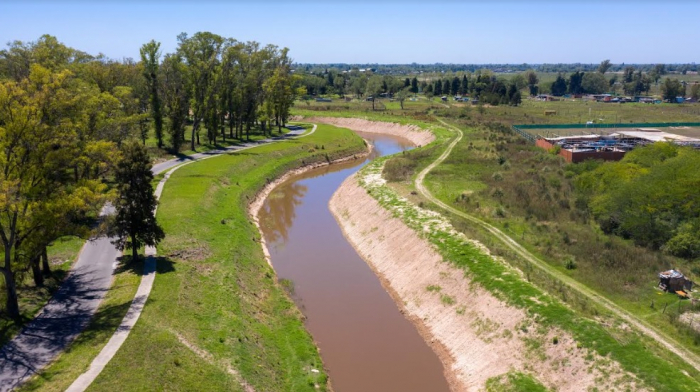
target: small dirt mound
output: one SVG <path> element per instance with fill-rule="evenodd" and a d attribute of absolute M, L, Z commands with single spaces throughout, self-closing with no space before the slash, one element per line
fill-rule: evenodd
<path fill-rule="evenodd" d="M 210 250 L 205 246 L 201 246 L 190 247 L 174 251 L 167 254 L 167 257 L 184 261 L 201 261 L 207 259 L 211 254 Z"/>

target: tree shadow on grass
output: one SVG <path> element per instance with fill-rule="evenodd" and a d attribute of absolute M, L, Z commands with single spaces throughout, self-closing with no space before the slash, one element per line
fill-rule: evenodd
<path fill-rule="evenodd" d="M 145 256 L 147 257 L 140 256 L 136 262 L 131 261 L 132 257 L 129 255 L 123 255 L 117 259 L 118 265 L 113 274 L 118 274 L 128 272 L 143 277 L 146 258 L 152 257 L 154 256 Z M 175 271 L 175 262 L 168 257 L 164 256 L 155 256 L 156 262 L 156 274 L 162 274 L 169 273 Z"/>

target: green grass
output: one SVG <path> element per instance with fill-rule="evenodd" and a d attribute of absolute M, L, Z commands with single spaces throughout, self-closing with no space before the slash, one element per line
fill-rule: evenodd
<path fill-rule="evenodd" d="M 456 266 L 464 270 L 471 280 L 482 286 L 497 297 L 516 307 L 526 309 L 536 320 L 538 324 L 547 327 L 557 327 L 569 332 L 582 347 L 593 350 L 603 357 L 608 356 L 619 363 L 626 370 L 636 375 L 655 390 L 696 390 L 699 386 L 700 374 L 677 357 L 660 348 L 656 343 L 647 338 L 626 332 L 614 326 L 606 326 L 594 320 L 582 316 L 573 309 L 553 297 L 548 295 L 513 271 L 511 266 L 497 261 L 483 253 L 473 245 L 442 229 L 439 222 L 432 222 L 430 217 L 426 218 L 411 204 L 404 199 L 399 199 L 395 192 L 386 186 L 370 186 L 365 184 L 370 194 L 415 230 L 425 235 L 426 239 L 433 243 L 446 260 L 450 260 Z M 381 172 L 382 158 L 362 169 L 360 173 L 376 173 Z M 604 319 L 614 320 L 613 315 L 605 315 Z M 425 232 L 424 225 L 431 225 L 431 230 Z"/>
<path fill-rule="evenodd" d="M 143 261 L 132 265 L 119 267 L 116 271 L 112 285 L 88 326 L 56 361 L 25 383 L 18 391 L 64 391 L 81 374 L 88 369 L 90 364 L 111 337 L 122 320 L 132 302 L 140 281 L 143 268 Z"/>
<path fill-rule="evenodd" d="M 52 276 L 46 278 L 43 287 L 35 287 L 30 271 L 16 271 L 17 290 L 21 319 L 19 323 L 9 318 L 3 313 L 0 317 L 0 345 L 3 345 L 19 332 L 22 326 L 33 319 L 34 317 L 58 289 L 67 275 L 69 270 L 77 258 L 85 240 L 74 236 L 65 236 L 54 241 L 51 246 L 47 247 L 47 253 L 52 271 Z M 4 304 L 6 300 L 4 281 L 0 285 L 0 301 Z M 4 252 L 0 252 L 0 256 L 4 258 Z"/>
<path fill-rule="evenodd" d="M 260 234 L 247 215 L 247 206 L 261 187 L 288 170 L 307 164 L 331 160 L 363 151 L 365 147 L 361 139 L 349 131 L 320 124 L 316 133 L 308 137 L 268 145 L 191 164 L 174 173 L 165 187 L 158 211 L 158 218 L 166 233 L 166 238 L 158 248 L 159 260 L 155 284 L 141 318 L 122 348 L 92 386 L 90 390 L 105 390 L 119 384 L 120 390 L 142 390 L 146 384 L 164 390 L 242 390 L 236 377 L 226 369 L 233 368 L 258 391 L 282 390 L 326 390 L 327 378 L 316 347 L 304 327 L 301 315 L 275 278 L 274 272 L 264 259 L 260 243 Z M 186 346 L 183 341 L 207 354 L 204 358 Z M 314 150 L 315 145 L 324 145 L 324 150 Z"/>
<path fill-rule="evenodd" d="M 518 372 L 510 372 L 503 375 L 488 379 L 485 386 L 487 392 L 548 392 L 547 388 L 530 375 L 525 374 Z"/>
<path fill-rule="evenodd" d="M 584 209 L 579 209 L 570 179 L 569 167 L 559 157 L 547 154 L 513 135 L 506 134 L 483 127 L 467 128 L 464 140 L 457 145 L 449 158 L 426 177 L 426 184 L 435 196 L 456 208 L 498 227 L 554 268 L 581 282 L 672 337 L 693 351 L 700 352 L 700 336 L 676 321 L 679 311 L 693 310 L 693 306 L 687 301 L 681 303 L 675 295 L 663 294 L 654 288 L 658 271 L 676 266 L 694 278 L 695 264 L 635 245 L 618 237 L 603 234 Z M 528 269 L 527 263 L 521 262 L 506 248 L 486 234 L 459 220 L 454 220 L 455 226 L 469 235 L 485 243 L 497 254 L 505 257 L 529 275 L 537 284 L 588 314 L 595 316 L 596 311 L 584 298 L 578 298 L 549 277 Z M 576 269 L 567 269 L 567 261 L 574 259 Z M 504 164 L 499 163 L 499 157 L 508 157 Z M 664 312 L 664 306 L 674 310 Z"/>

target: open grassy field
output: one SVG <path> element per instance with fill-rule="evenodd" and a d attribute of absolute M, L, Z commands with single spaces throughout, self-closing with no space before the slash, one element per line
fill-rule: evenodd
<path fill-rule="evenodd" d="M 516 107 L 503 105 L 493 106 L 456 102 L 450 100 L 443 102 L 438 98 L 427 99 L 419 95 L 416 101 L 404 101 L 404 110 L 401 111 L 399 102 L 384 99 L 380 100 L 384 109 L 372 112 L 371 102 L 355 100 L 348 102 L 335 100 L 330 103 L 325 103 L 312 101 L 307 104 L 298 101 L 294 111 L 300 114 L 316 113 L 325 115 L 330 112 L 337 111 L 342 112 L 346 115 L 375 116 L 379 113 L 390 114 L 394 116 L 418 118 L 425 117 L 431 112 L 441 116 L 457 118 L 473 123 L 498 122 L 508 125 L 523 124 L 584 124 L 590 121 L 609 124 L 618 123 L 690 122 L 700 122 L 700 104 L 653 104 L 631 103 L 620 104 L 616 103 L 590 102 L 572 99 L 550 102 L 545 102 L 524 98 L 521 105 Z M 556 110 L 556 115 L 545 115 L 548 110 Z"/>
<path fill-rule="evenodd" d="M 163 193 L 157 216 L 166 233 L 166 239 L 158 248 L 158 273 L 147 306 L 129 338 L 90 389 L 104 390 L 118 384 L 121 390 L 142 390 L 144 385 L 155 385 L 164 390 L 243 390 L 243 380 L 259 391 L 276 390 L 325 390 L 327 377 L 313 341 L 304 328 L 300 313 L 275 280 L 274 272 L 264 259 L 257 229 L 249 220 L 246 207 L 261 187 L 288 170 L 310 163 L 330 160 L 364 151 L 364 142 L 350 131 L 320 125 L 313 135 L 214 158 L 183 167 L 170 178 Z"/>

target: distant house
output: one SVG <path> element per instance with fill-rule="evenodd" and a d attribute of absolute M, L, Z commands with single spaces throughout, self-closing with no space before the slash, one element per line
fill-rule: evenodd
<path fill-rule="evenodd" d="M 552 95 L 545 94 L 542 94 L 538 95 L 534 98 L 540 101 L 559 101 L 560 99 L 560 98 L 552 96 Z"/>
<path fill-rule="evenodd" d="M 444 103 L 445 102 L 447 101 L 447 96 L 442 96 L 441 99 Z"/>

